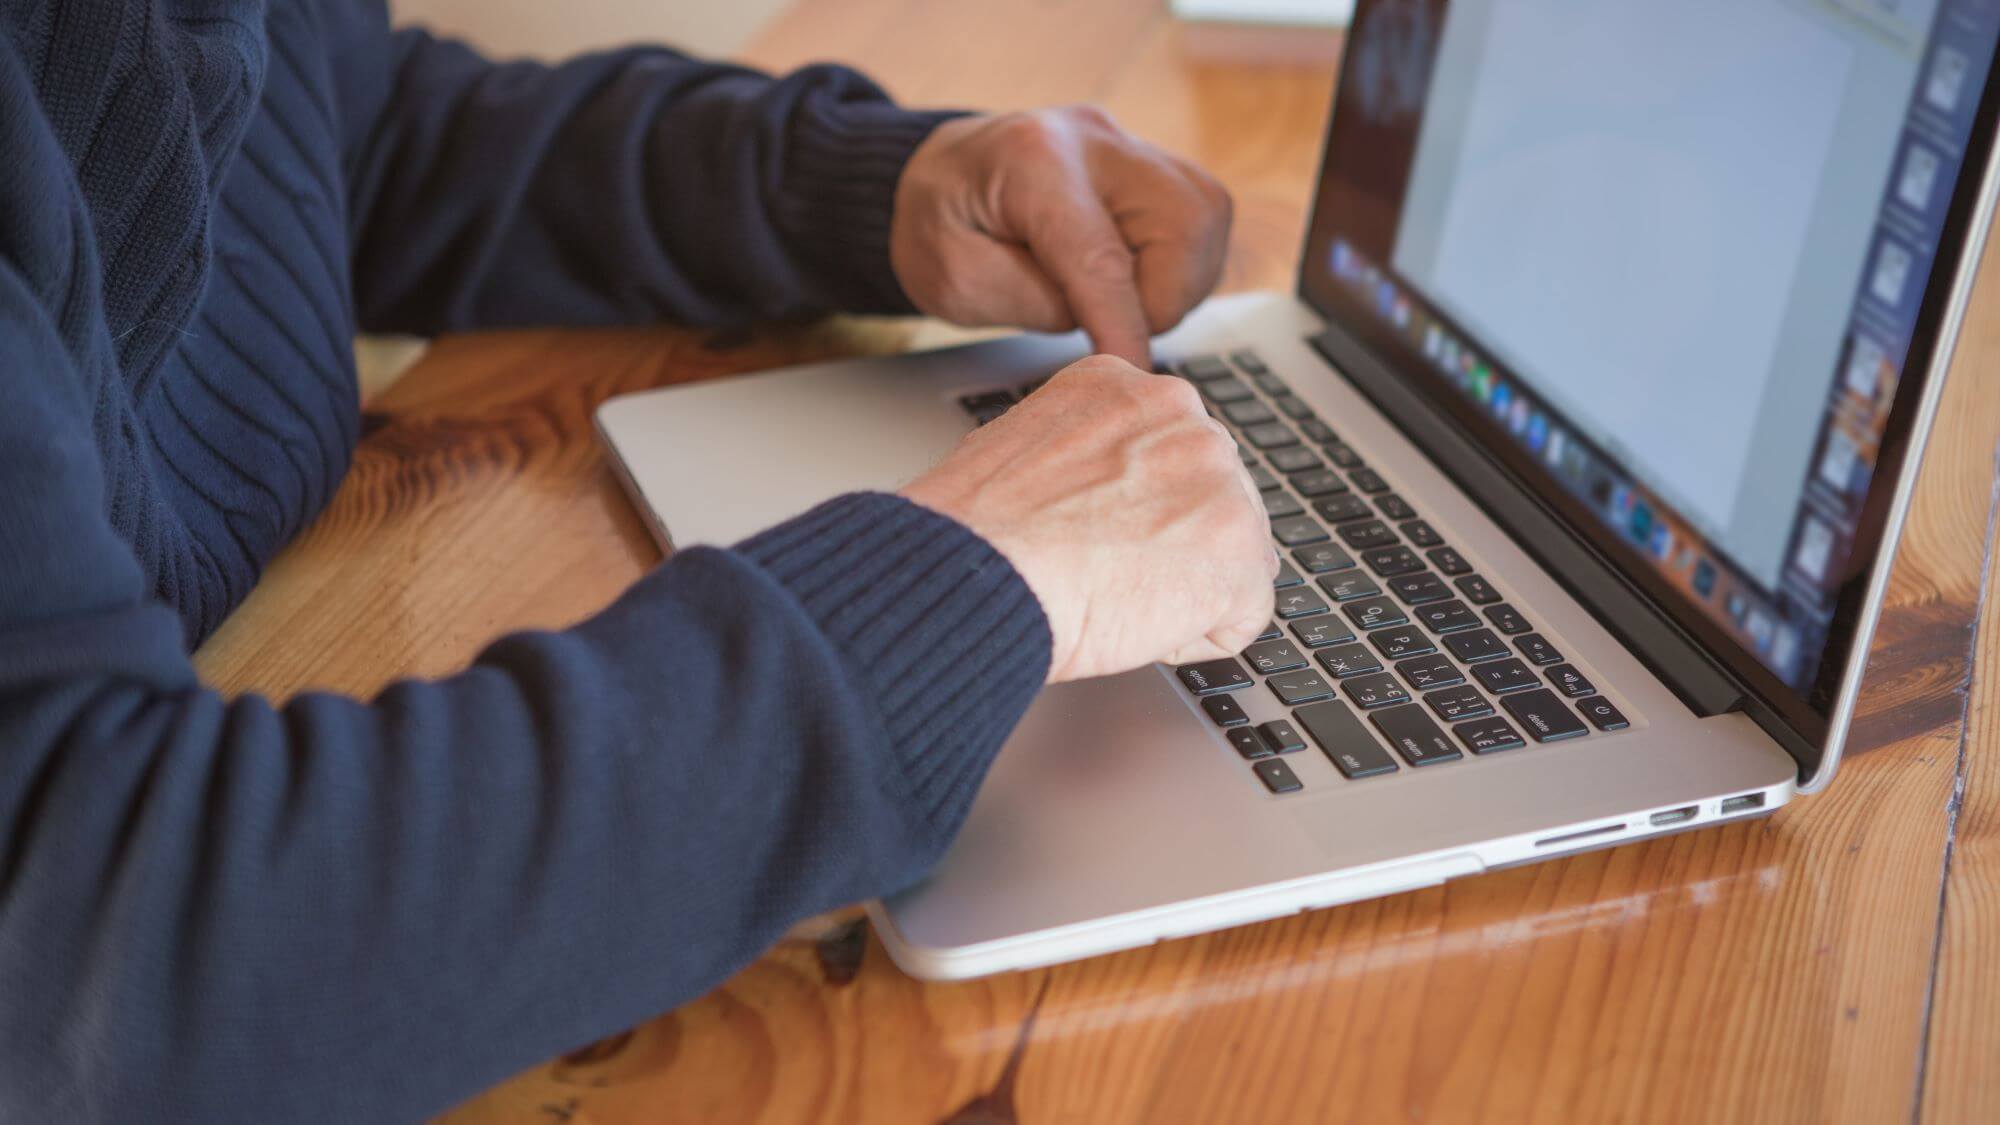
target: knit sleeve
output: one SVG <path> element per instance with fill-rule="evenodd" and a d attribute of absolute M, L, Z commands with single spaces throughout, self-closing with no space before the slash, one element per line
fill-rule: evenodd
<path fill-rule="evenodd" d="M 906 887 L 940 858 L 991 760 L 1046 676 L 1049 639 L 1039 604 L 1002 557 L 956 523 L 893 496 L 846 496 L 732 550 L 690 549 L 656 570 L 599 616 L 567 631 L 507 636 L 450 679 L 396 684 L 371 701 L 317 693 L 277 707 L 253 695 L 231 700 L 199 685 L 179 647 L 175 615 L 147 602 L 96 511 L 94 467 L 74 413 L 47 388 L 65 374 L 18 286 L 0 285 L 0 398 L 0 672 L 0 1119 L 28 1121 L 242 1120 L 338 1122 L 419 1119 L 553 1054 L 652 1017 L 713 988 L 803 916 Z"/>
<path fill-rule="evenodd" d="M 814 66 L 780 77 L 695 59 L 664 48 L 638 48 L 583 56 L 558 65 L 489 62 L 462 44 L 415 29 L 388 32 L 376 4 L 348 3 L 336 43 L 336 85 L 345 129 L 356 290 L 363 327 L 419 332 L 518 325 L 635 323 L 662 320 L 709 325 L 828 311 L 905 312 L 911 308 L 889 265 L 888 232 L 896 181 L 913 150 L 946 115 L 898 109 L 875 84 L 845 67 Z"/>

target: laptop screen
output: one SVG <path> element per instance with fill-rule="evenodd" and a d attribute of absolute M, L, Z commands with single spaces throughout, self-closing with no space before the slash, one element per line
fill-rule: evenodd
<path fill-rule="evenodd" d="M 1884 520 L 1901 449 L 1984 163 L 1983 95 L 2000 25 L 2000 0 L 1378 0 L 1360 5 L 1350 37 L 1302 279 L 1305 295 L 1326 314 L 1386 349 L 1540 491 L 1695 634 L 1811 733 L 1823 734 Z"/>

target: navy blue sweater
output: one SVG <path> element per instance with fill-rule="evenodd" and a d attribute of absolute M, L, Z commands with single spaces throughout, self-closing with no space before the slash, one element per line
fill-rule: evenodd
<path fill-rule="evenodd" d="M 490 64 L 456 44 L 389 29 L 379 0 L 0 0 L 0 1120 L 401 1120 L 436 1110 L 522 1067 L 670 1008 L 716 984 L 801 916 L 909 884 L 942 852 L 995 750 L 1044 679 L 1049 641 L 1040 606 L 1003 558 L 957 524 L 887 495 L 847 496 L 730 550 L 685 551 L 577 629 L 504 638 L 453 679 L 396 685 L 377 698 L 224 699 L 196 681 L 187 654 L 247 593 L 264 563 L 324 506 L 350 461 L 359 411 L 348 340 L 357 328 L 430 332 L 527 323 L 724 322 L 829 309 L 903 308 L 884 248 L 895 176 L 936 117 L 900 111 L 853 72 L 817 67 L 778 80 L 653 49 L 601 55 L 554 67 Z"/>

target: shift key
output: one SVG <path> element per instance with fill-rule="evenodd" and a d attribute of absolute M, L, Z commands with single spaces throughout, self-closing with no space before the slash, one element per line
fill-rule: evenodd
<path fill-rule="evenodd" d="M 1326 701 L 1299 707 L 1292 714 L 1345 777 L 1355 779 L 1397 771 L 1398 767 L 1374 735 L 1345 704 L 1339 701 Z"/>

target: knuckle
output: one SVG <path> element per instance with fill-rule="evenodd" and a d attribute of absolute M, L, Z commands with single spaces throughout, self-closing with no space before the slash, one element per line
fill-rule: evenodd
<path fill-rule="evenodd" d="M 1204 481 L 1204 486 L 1226 503 L 1243 499 L 1242 486 L 1237 478 L 1241 468 L 1233 439 L 1218 423 L 1204 417 L 1199 424 L 1189 428 L 1185 449 L 1181 451 L 1189 466 Z M 1233 514 L 1237 506 L 1227 509 Z"/>
<path fill-rule="evenodd" d="M 1100 384 L 1110 377 L 1129 374 L 1131 369 L 1129 364 L 1114 355 L 1100 353 L 1087 356 L 1072 363 L 1060 371 L 1057 377 L 1072 382 L 1087 376 Z"/>
<path fill-rule="evenodd" d="M 1058 142 L 1058 131 L 1048 115 L 1042 112 L 1013 112 L 1002 116 L 993 123 L 994 133 L 1000 143 L 1011 151 L 1024 155 L 1045 153 L 1054 149 Z"/>
<path fill-rule="evenodd" d="M 1062 111 L 1065 116 L 1081 125 L 1098 130 L 1118 131 L 1118 127 L 1113 117 L 1099 105 L 1088 103 L 1080 103 L 1065 107 Z"/>
<path fill-rule="evenodd" d="M 1203 422 L 1213 423 L 1217 432 L 1221 431 L 1220 423 L 1202 413 L 1200 392 L 1186 380 L 1170 376 L 1153 375 L 1148 377 L 1154 393 L 1166 406 L 1190 413 L 1201 413 Z"/>
<path fill-rule="evenodd" d="M 1076 260 L 1076 268 L 1081 275 L 1094 282 L 1110 283 L 1130 281 L 1134 274 L 1135 258 L 1130 248 L 1121 242 L 1103 238 L 1079 249 Z"/>

